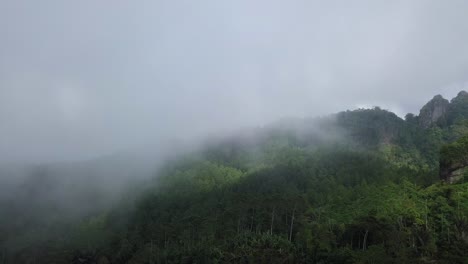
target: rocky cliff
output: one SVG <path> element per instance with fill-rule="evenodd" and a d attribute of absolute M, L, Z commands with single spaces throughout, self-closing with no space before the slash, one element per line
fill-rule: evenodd
<path fill-rule="evenodd" d="M 437 95 L 431 100 L 420 110 L 419 119 L 419 123 L 423 128 L 428 128 L 434 124 L 443 125 L 445 124 L 446 115 L 450 105 L 449 101 L 445 99 L 440 95 Z"/>

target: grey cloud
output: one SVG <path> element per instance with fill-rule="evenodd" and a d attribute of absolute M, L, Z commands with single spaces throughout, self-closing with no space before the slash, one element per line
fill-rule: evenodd
<path fill-rule="evenodd" d="M 379 105 L 401 114 L 417 111 L 421 105 L 438 92 L 450 98 L 466 85 L 468 65 L 468 20 L 466 13 L 468 2 L 460 0 L 446 1 L 211 1 L 52 1 L 7 1 L 0 2 L 0 162 L 17 161 L 49 161 L 89 158 L 152 142 L 166 141 L 172 139 L 191 139 L 251 126 L 263 125 L 285 116 L 316 116 L 365 105 Z"/>

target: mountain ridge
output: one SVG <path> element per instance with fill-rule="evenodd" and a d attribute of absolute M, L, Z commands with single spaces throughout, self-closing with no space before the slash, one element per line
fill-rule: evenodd
<path fill-rule="evenodd" d="M 134 184 L 108 207 L 103 207 L 96 201 L 103 201 L 103 189 L 86 187 L 99 182 L 93 180 L 85 163 L 82 170 L 74 170 L 71 163 L 65 168 L 74 175 L 83 174 L 86 181 L 61 183 L 63 170 L 53 174 L 46 168 L 36 171 L 22 183 L 17 195 L 12 195 L 8 201 L 0 201 L 0 213 L 10 217 L 0 219 L 0 251 L 8 263 L 163 263 L 370 263 L 378 261 L 385 263 L 464 263 L 468 249 L 468 199 L 467 184 L 463 178 L 465 159 L 458 159 L 467 150 L 463 136 L 468 134 L 468 93 L 461 92 L 447 104 L 441 96 L 436 96 L 422 108 L 419 116 L 409 115 L 404 119 L 382 108 L 348 110 L 324 117 L 286 120 L 202 145 L 201 149 L 171 158 L 151 178 Z M 125 167 L 125 159 L 107 163 L 113 169 L 100 168 L 100 172 L 112 174 L 116 171 L 132 175 L 132 171 L 121 170 L 116 164 Z M 56 190 L 66 194 L 74 194 L 73 199 L 62 196 L 63 201 L 54 203 Z M 84 214 L 71 215 L 70 209 Z M 107 180 L 114 175 L 104 175 Z M 82 188 L 88 192 L 79 193 Z"/>

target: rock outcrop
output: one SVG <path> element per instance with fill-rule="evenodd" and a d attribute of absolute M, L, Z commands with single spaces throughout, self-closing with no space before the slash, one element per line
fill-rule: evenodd
<path fill-rule="evenodd" d="M 442 167 L 441 165 L 440 174 L 440 178 L 444 181 L 448 183 L 455 183 L 460 181 L 466 177 L 468 176 L 468 162 L 467 164 L 461 165 L 446 166 Z"/>
<path fill-rule="evenodd" d="M 419 119 L 419 123 L 422 127 L 427 128 L 431 127 L 434 124 L 440 124 L 445 122 L 445 117 L 447 112 L 449 108 L 450 102 L 442 97 L 441 95 L 437 95 L 430 101 L 420 110 Z"/>
<path fill-rule="evenodd" d="M 455 142 L 442 147 L 440 155 L 440 178 L 445 181 L 449 183 L 454 183 L 459 181 L 468 176 L 468 134 Z"/>

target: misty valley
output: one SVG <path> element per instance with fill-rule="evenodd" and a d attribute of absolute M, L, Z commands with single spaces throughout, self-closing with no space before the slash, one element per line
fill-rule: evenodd
<path fill-rule="evenodd" d="M 463 91 L 449 101 L 438 95 L 421 108 L 419 115 L 409 114 L 403 119 L 391 112 L 378 107 L 341 112 L 316 118 L 287 118 L 258 128 L 246 129 L 230 136 L 208 140 L 194 148 L 159 146 L 152 152 L 134 154 L 126 153 L 80 162 L 61 162 L 35 165 L 5 164 L 0 169 L 0 263 L 73 263 L 77 264 L 136 263 L 468 263 L 468 93 Z"/>

